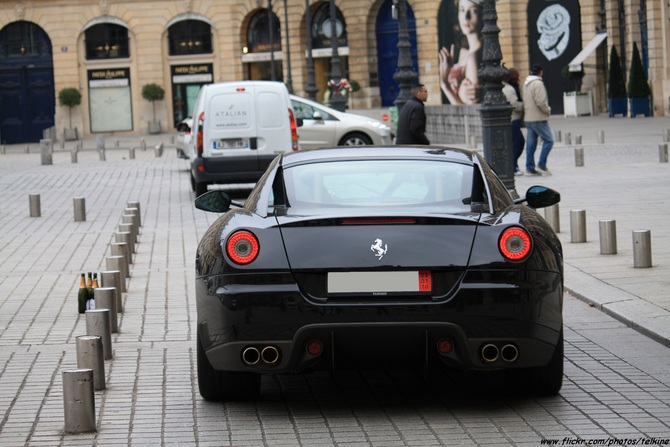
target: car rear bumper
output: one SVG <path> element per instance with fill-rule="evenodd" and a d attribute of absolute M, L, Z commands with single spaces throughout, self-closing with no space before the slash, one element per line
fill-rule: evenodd
<path fill-rule="evenodd" d="M 256 182 L 262 175 L 267 167 L 268 162 L 259 168 L 259 162 L 256 156 L 252 157 L 243 156 L 237 157 L 228 156 L 217 158 L 197 158 L 192 161 L 191 170 L 194 179 L 196 183 L 225 183 Z"/>
<path fill-rule="evenodd" d="M 554 284 L 548 289 L 537 288 L 537 282 L 527 277 L 527 285 L 511 284 L 491 288 L 491 284 L 464 283 L 458 292 L 445 302 L 416 305 L 316 305 L 305 299 L 295 284 L 236 285 L 224 287 L 211 287 L 219 282 L 219 277 L 198 278 L 196 289 L 198 313 L 198 333 L 213 367 L 220 370 L 276 373 L 348 366 L 440 363 L 463 369 L 495 369 L 545 366 L 549 361 L 559 340 L 562 324 L 562 281 L 559 274 L 538 272 L 543 284 Z M 308 351 L 309 343 L 317 341 L 322 350 L 316 355 Z M 450 345 L 453 349 L 440 353 L 437 348 Z"/>

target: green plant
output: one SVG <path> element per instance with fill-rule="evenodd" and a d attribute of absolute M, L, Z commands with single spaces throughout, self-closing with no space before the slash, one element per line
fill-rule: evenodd
<path fill-rule="evenodd" d="M 352 105 L 353 103 L 353 93 L 359 91 L 361 88 L 359 81 L 353 80 L 349 82 L 351 94 L 350 96 L 352 99 Z"/>
<path fill-rule="evenodd" d="M 152 103 L 153 113 L 153 121 L 156 122 L 155 113 L 155 101 L 163 100 L 165 92 L 163 88 L 155 83 L 143 85 L 142 92 L 142 97 Z"/>
<path fill-rule="evenodd" d="M 585 74 L 582 67 L 579 71 L 569 71 L 569 65 L 565 65 L 562 70 L 561 73 L 563 77 L 574 82 L 575 87 L 573 92 L 578 92 L 581 87 L 581 81 Z"/>
<path fill-rule="evenodd" d="M 610 98 L 623 98 L 627 97 L 626 86 L 620 59 L 615 46 L 613 44 L 610 54 L 610 63 L 608 75 L 608 87 L 607 96 Z"/>
<path fill-rule="evenodd" d="M 642 98 L 650 96 L 651 93 L 646 74 L 643 68 L 637 45 L 634 41 L 630 73 L 628 85 L 628 98 Z"/>
<path fill-rule="evenodd" d="M 72 128 L 71 115 L 71 109 L 81 104 L 81 100 L 82 96 L 78 89 L 74 88 L 63 88 L 59 93 L 58 97 L 59 105 L 68 107 L 69 113 L 69 127 Z"/>

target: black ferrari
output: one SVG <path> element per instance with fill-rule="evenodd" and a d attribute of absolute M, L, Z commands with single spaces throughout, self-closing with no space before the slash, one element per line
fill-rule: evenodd
<path fill-rule="evenodd" d="M 560 194 L 546 187 L 532 186 L 522 198 L 514 199 L 484 159 L 477 152 L 443 147 L 341 147 L 283 154 L 275 158 L 244 203 L 234 203 L 226 193 L 215 189 L 196 198 L 198 209 L 224 214 L 211 225 L 198 246 L 196 260 L 197 340 L 197 371 L 200 394 L 207 400 L 253 399 L 259 396 L 261 375 L 354 367 L 439 366 L 470 370 L 501 370 L 521 393 L 556 394 L 561 388 L 563 373 L 563 263 L 561 243 L 552 229 L 535 209 L 559 203 Z"/>

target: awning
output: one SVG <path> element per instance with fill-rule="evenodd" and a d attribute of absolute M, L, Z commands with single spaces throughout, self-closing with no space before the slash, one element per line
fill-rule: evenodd
<path fill-rule="evenodd" d="M 581 65 L 586 58 L 608 37 L 607 32 L 603 32 L 597 34 L 578 54 L 569 64 L 569 71 L 575 72 L 576 71 L 581 71 L 582 69 Z"/>

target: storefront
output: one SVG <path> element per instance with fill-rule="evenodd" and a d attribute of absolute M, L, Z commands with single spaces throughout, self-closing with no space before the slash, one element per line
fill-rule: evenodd
<path fill-rule="evenodd" d="M 175 65 L 171 66 L 171 73 L 174 121 L 175 125 L 187 117 L 191 115 L 199 92 L 202 85 L 213 83 L 213 64 L 193 64 L 191 65 Z"/>
<path fill-rule="evenodd" d="M 133 130 L 132 105 L 130 83 L 130 70 L 126 68 L 118 69 L 88 70 L 89 105 L 91 132 L 95 133 L 108 132 L 129 131 Z"/>

